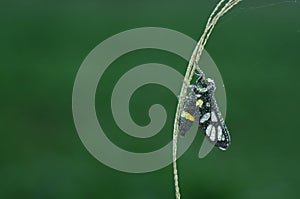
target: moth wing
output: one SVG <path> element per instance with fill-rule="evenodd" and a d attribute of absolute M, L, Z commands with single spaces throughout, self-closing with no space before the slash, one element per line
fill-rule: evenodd
<path fill-rule="evenodd" d="M 206 136 L 213 145 L 214 143 L 214 145 L 222 150 L 226 150 L 228 147 L 230 143 L 230 139 L 229 132 L 225 124 L 222 116 L 215 102 L 213 102 L 212 105 L 210 115 L 209 123 L 206 128 L 205 133 Z"/>
<path fill-rule="evenodd" d="M 196 107 L 197 98 L 194 92 L 192 91 L 191 91 L 185 100 L 183 110 L 180 116 L 179 121 L 179 133 L 181 136 L 185 136 L 185 135 L 191 128 L 194 122 L 199 120 L 199 111 L 197 105 Z"/>

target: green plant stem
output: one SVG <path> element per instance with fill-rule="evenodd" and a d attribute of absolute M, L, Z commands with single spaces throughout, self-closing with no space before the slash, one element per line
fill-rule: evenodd
<path fill-rule="evenodd" d="M 187 90 L 197 67 L 203 51 L 204 47 L 208 40 L 211 33 L 219 19 L 234 6 L 242 0 L 230 0 L 223 6 L 220 11 L 220 7 L 224 4 L 225 0 L 221 0 L 212 12 L 208 20 L 204 31 L 193 52 L 191 57 L 185 74 L 184 81 L 182 85 L 176 112 L 174 124 L 173 135 L 173 170 L 175 190 L 176 199 L 180 199 L 180 193 L 178 176 L 177 163 L 176 164 L 177 156 L 177 150 L 178 128 L 178 124 L 179 118 L 183 109 L 184 101 L 187 94 Z"/>

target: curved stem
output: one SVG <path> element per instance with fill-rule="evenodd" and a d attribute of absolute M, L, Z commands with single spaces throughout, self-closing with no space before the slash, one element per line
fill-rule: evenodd
<path fill-rule="evenodd" d="M 208 40 L 211 33 L 219 19 L 235 5 L 239 3 L 242 0 L 229 0 L 222 8 L 216 15 L 216 13 L 225 0 L 221 0 L 212 12 L 209 18 L 204 31 L 193 52 L 188 65 L 184 79 L 184 83 L 182 85 L 176 112 L 173 130 L 173 169 L 174 179 L 175 191 L 176 199 L 180 199 L 180 193 L 178 177 L 178 173 L 176 161 L 177 159 L 177 148 L 178 128 L 178 124 L 179 118 L 183 109 L 184 101 L 187 94 L 187 89 L 193 76 L 202 54 L 204 47 Z"/>

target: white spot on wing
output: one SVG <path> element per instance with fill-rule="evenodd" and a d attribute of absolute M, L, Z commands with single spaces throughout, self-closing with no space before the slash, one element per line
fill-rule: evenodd
<path fill-rule="evenodd" d="M 206 129 L 206 135 L 209 136 L 210 136 L 212 127 L 211 123 Z"/>
<path fill-rule="evenodd" d="M 200 120 L 200 123 L 203 123 L 207 121 L 210 117 L 210 113 L 207 113 L 203 115 Z"/>
<path fill-rule="evenodd" d="M 211 141 L 215 141 L 216 135 L 216 130 L 214 126 L 212 126 L 212 128 L 210 136 Z"/>
<path fill-rule="evenodd" d="M 212 122 L 217 122 L 217 118 L 215 113 L 214 110 L 211 114 L 211 118 Z"/>
<path fill-rule="evenodd" d="M 220 142 L 222 138 L 222 130 L 221 126 L 218 126 L 217 129 L 217 138 Z"/>
<path fill-rule="evenodd" d="M 225 137 L 223 133 L 222 136 L 222 141 L 225 141 Z"/>

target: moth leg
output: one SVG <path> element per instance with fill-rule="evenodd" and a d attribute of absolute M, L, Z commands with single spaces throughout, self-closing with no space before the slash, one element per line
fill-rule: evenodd
<path fill-rule="evenodd" d="M 194 92 L 197 91 L 197 86 L 192 84 L 190 86 L 189 84 L 189 89 Z"/>
<path fill-rule="evenodd" d="M 185 86 L 189 88 L 191 88 L 189 87 L 193 84 L 187 82 L 184 78 L 182 81 Z"/>
<path fill-rule="evenodd" d="M 199 71 L 197 72 L 199 73 L 195 72 L 195 75 L 198 77 L 197 82 L 199 82 L 203 79 L 205 78 L 204 75 L 205 74 L 201 71 Z"/>
<path fill-rule="evenodd" d="M 183 97 L 179 95 L 178 94 L 177 98 L 180 99 L 186 100 L 190 98 L 188 95 L 184 97 Z"/>
<path fill-rule="evenodd" d="M 194 73 L 198 76 L 201 75 L 203 75 L 203 73 L 201 69 L 198 64 L 196 65 L 195 63 L 196 67 L 196 71 L 198 71 Z M 198 72 L 198 73 L 197 74 L 197 72 Z"/>

